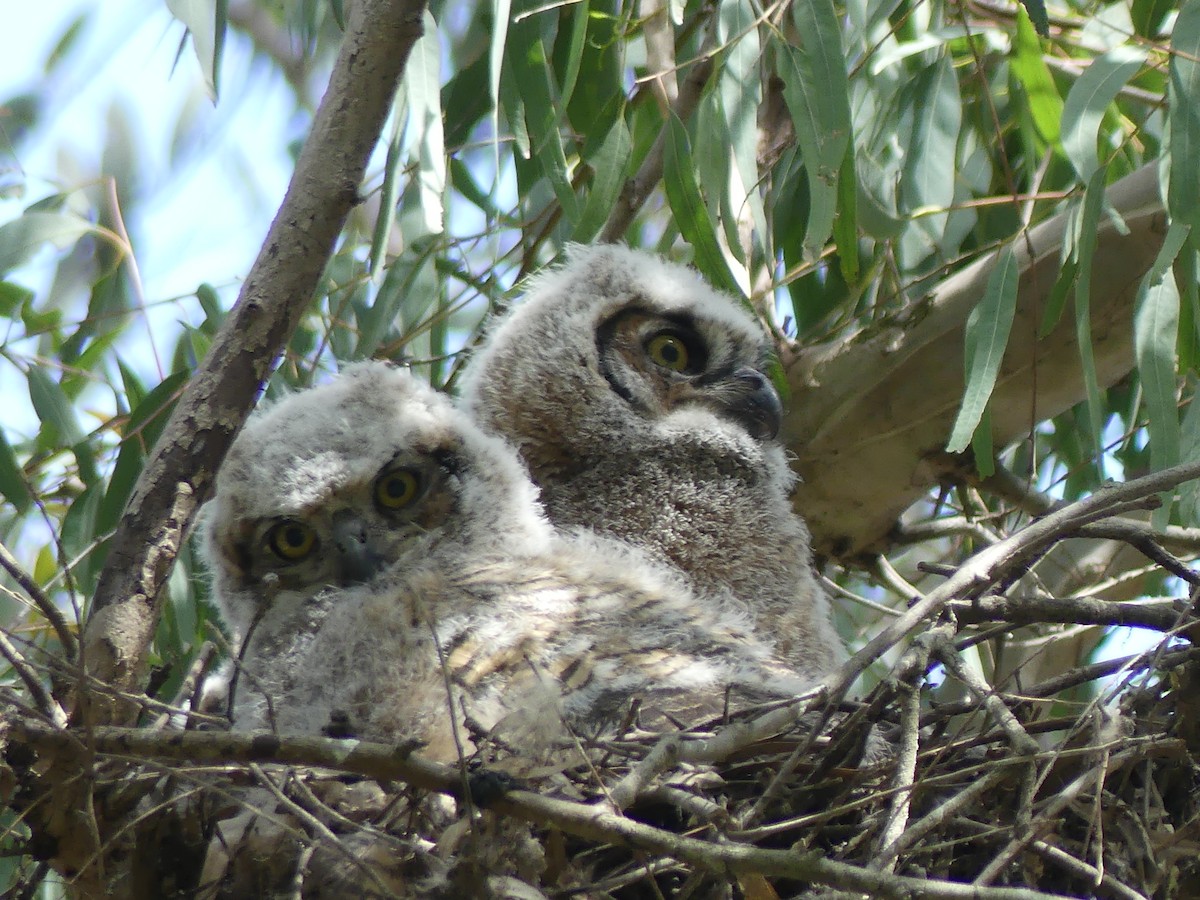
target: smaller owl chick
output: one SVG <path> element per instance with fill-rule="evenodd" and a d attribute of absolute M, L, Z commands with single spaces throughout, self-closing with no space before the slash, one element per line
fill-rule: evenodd
<path fill-rule="evenodd" d="M 781 402 L 766 372 L 770 349 L 765 331 L 735 300 L 712 289 L 694 270 L 618 244 L 569 247 L 566 262 L 531 279 L 524 298 L 494 326 L 463 375 L 462 402 L 483 429 L 513 442 L 529 469 L 550 520 L 559 528 L 582 526 L 640 547 L 659 560 L 675 565 L 701 593 L 729 592 L 747 607 L 760 634 L 770 635 L 791 667 L 812 677 L 828 673 L 845 658 L 845 650 L 830 621 L 829 599 L 812 572 L 809 531 L 789 500 L 795 477 L 776 438 L 782 415 Z"/>
<path fill-rule="evenodd" d="M 427 501 L 428 491 L 456 478 L 453 452 L 457 438 L 444 425 L 446 400 L 413 378 L 381 362 L 354 366 L 326 385 L 292 395 L 251 418 L 233 444 L 216 479 L 214 498 L 205 511 L 203 548 L 213 579 L 213 597 L 240 648 L 240 674 L 235 676 L 232 718 L 237 728 L 262 727 L 273 699 L 286 689 L 308 642 L 353 586 L 367 583 L 399 559 L 418 560 L 428 531 L 444 527 L 455 515 L 454 502 L 465 498 L 443 490 Z M 535 493 L 515 459 L 498 458 L 493 469 L 475 475 L 464 503 L 482 513 L 452 521 L 454 538 L 479 549 L 503 545 L 507 528 L 520 532 L 524 543 L 532 548 L 548 542 L 552 532 L 536 507 Z"/>
<path fill-rule="evenodd" d="M 245 428 L 220 479 L 208 530 L 217 597 L 236 628 L 247 636 L 243 683 L 236 686 L 235 727 L 313 734 L 335 722 L 362 738 L 422 741 L 432 756 L 448 760 L 471 748 L 466 733 L 496 730 L 512 748 L 540 750 L 568 728 L 598 734 L 618 723 L 634 698 L 642 700 L 643 724 L 657 728 L 718 716 L 727 705 L 794 696 L 811 680 L 777 661 L 770 645 L 754 636 L 737 604 L 696 595 L 679 575 L 621 544 L 586 532 L 555 533 L 543 517 L 532 486 L 513 451 L 499 439 L 482 433 L 449 400 L 403 371 L 372 362 L 353 367 L 332 383 L 289 397 Z"/>

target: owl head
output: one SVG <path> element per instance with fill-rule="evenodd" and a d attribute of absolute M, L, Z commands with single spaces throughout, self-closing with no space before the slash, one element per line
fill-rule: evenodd
<path fill-rule="evenodd" d="M 732 298 L 715 291 L 694 270 L 621 245 L 570 246 L 565 264 L 531 279 L 524 301 L 498 323 L 463 375 L 462 398 L 482 426 L 514 440 L 538 482 L 558 480 L 576 470 L 590 468 L 596 456 L 634 449 L 643 441 L 658 447 L 671 430 L 696 434 L 715 429 L 723 433 L 723 440 L 761 441 L 776 436 L 783 415 L 779 398 L 765 371 L 770 349 L 764 329 Z"/>
<path fill-rule="evenodd" d="M 500 443 L 474 429 L 448 399 L 408 373 L 381 361 L 353 365 L 332 382 L 292 395 L 252 417 L 233 444 L 216 479 L 214 497 L 206 511 L 203 544 L 214 579 L 214 596 L 234 631 L 241 635 L 266 606 L 303 604 L 328 592 L 367 582 L 401 558 L 417 558 L 447 544 L 484 548 L 515 534 L 534 542 L 550 534 L 524 471 L 511 453 L 482 450 L 475 445 Z M 480 458 L 490 462 L 483 470 L 471 464 Z"/>

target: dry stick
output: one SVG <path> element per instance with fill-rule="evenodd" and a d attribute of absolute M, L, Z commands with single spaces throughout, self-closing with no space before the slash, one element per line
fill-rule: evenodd
<path fill-rule="evenodd" d="M 648 784 L 659 775 L 677 765 L 681 740 L 677 735 L 670 735 L 657 743 L 646 756 L 608 791 L 609 801 L 616 810 L 626 810 L 643 792 Z"/>
<path fill-rule="evenodd" d="M 953 601 L 948 605 L 960 624 L 967 625 L 988 622 L 1005 622 L 1016 624 L 1064 623 L 1069 624 L 1143 627 L 1161 632 L 1170 632 L 1178 627 L 1180 610 L 1170 601 L 1157 601 L 1145 603 L 1134 601 L 1105 601 L 1088 597 L 1068 598 L 1056 598 L 1032 596 L 1016 597 L 989 595 L 969 601 Z"/>
<path fill-rule="evenodd" d="M 310 839 L 323 841 L 332 846 L 350 865 L 355 867 L 369 878 L 387 895 L 388 889 L 375 871 L 343 844 L 336 834 L 321 820 L 286 795 L 283 791 L 260 765 L 251 762 L 248 769 L 258 782 L 269 791 L 282 806 L 311 830 Z M 297 873 L 302 885 L 304 864 L 298 867 Z"/>
<path fill-rule="evenodd" d="M 67 716 L 62 708 L 44 687 L 35 671 L 11 642 L 4 630 L 0 628 L 0 652 L 16 672 L 29 691 L 39 709 L 56 727 L 65 728 L 68 722 Z"/>
<path fill-rule="evenodd" d="M 20 565 L 4 545 L 0 543 L 0 564 L 26 593 L 53 628 L 62 646 L 65 658 L 69 662 L 75 661 L 77 650 L 77 643 L 63 614 L 53 602 L 41 590 L 36 583 Z"/>
<path fill-rule="evenodd" d="M 716 844 L 666 831 L 609 812 L 600 806 L 552 798 L 517 789 L 491 804 L 488 809 L 537 824 L 548 825 L 589 840 L 672 857 L 731 878 L 749 874 L 813 881 L 883 897 L 907 898 L 917 896 L 939 900 L 1067 900 L 1061 896 L 1024 888 L 999 888 L 893 875 L 825 859 L 819 853 L 759 848 L 742 844 Z M 395 747 L 364 742 L 305 737 L 282 739 L 270 734 L 156 733 L 134 728 L 96 727 L 87 736 L 98 752 L 140 760 L 155 757 L 202 762 L 252 762 L 332 768 L 377 779 L 403 781 L 414 786 L 456 795 L 461 787 L 458 769 L 426 760 Z M 46 756 L 62 753 L 76 759 L 83 750 L 76 733 L 18 720 L 10 725 L 10 741 L 26 742 Z"/>
<path fill-rule="evenodd" d="M 1107 755 L 1106 765 L 1085 770 L 1054 797 L 1038 815 L 1038 819 L 1031 824 L 1022 835 L 1012 838 L 1007 846 L 995 856 L 972 883 L 985 886 L 1000 875 L 1013 859 L 1032 842 L 1041 838 L 1044 831 L 1056 827 L 1059 814 L 1069 805 L 1075 801 L 1079 795 L 1089 784 L 1094 782 L 1097 790 L 1101 792 L 1108 772 L 1124 765 L 1126 761 L 1137 758 L 1137 753 L 1128 751 Z"/>
<path fill-rule="evenodd" d="M 1029 735 L 1003 700 L 975 671 L 965 664 L 958 652 L 946 638 L 934 646 L 933 652 L 951 674 L 966 686 L 978 704 L 982 704 L 1009 739 L 1014 751 L 1019 754 L 1037 755 L 1041 748 Z"/>
<path fill-rule="evenodd" d="M 89 671 L 120 688 L 131 689 L 141 677 L 146 649 L 154 633 L 161 610 L 162 588 L 190 524 L 209 492 L 214 474 L 312 297 L 347 216 L 359 199 L 358 191 L 414 42 L 422 35 L 423 0 L 361 0 L 351 6 L 347 32 L 283 203 L 238 298 L 205 360 L 193 376 L 136 485 L 114 535 L 108 560 L 100 577 L 83 644 Z M 128 710 L 95 709 L 97 721 L 129 715 Z"/>
<path fill-rule="evenodd" d="M 1191 462 L 1123 483 L 1108 483 L 1089 496 L 1048 514 L 1015 534 L 979 552 L 965 562 L 942 584 L 917 601 L 902 615 L 889 623 L 871 640 L 836 671 L 830 674 L 794 703 L 751 721 L 727 726 L 711 739 L 683 746 L 680 758 L 687 761 L 710 762 L 719 761 L 740 748 L 792 727 L 804 710 L 813 705 L 813 697 L 841 698 L 868 666 L 953 599 L 978 593 L 996 582 L 1030 554 L 1044 548 L 1064 534 L 1149 495 L 1173 489 L 1182 483 L 1200 477 L 1200 462 Z"/>
<path fill-rule="evenodd" d="M 892 783 L 893 794 L 890 799 L 886 820 L 877 839 L 876 850 L 870 866 L 883 871 L 894 871 L 897 856 L 890 853 L 908 823 L 919 750 L 920 690 L 933 649 L 953 635 L 953 622 L 944 622 L 926 634 L 919 636 L 899 668 L 909 677 L 901 677 L 897 684 L 901 700 L 901 740 Z"/>

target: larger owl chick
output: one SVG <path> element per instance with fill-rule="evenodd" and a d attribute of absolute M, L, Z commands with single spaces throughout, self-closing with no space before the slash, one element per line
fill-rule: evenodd
<path fill-rule="evenodd" d="M 490 469 L 460 480 L 455 456 L 465 436 L 448 421 L 449 401 L 406 373 L 381 362 L 353 366 L 330 383 L 292 395 L 252 417 L 233 444 L 216 479 L 214 498 L 205 511 L 203 551 L 213 578 L 213 595 L 240 650 L 240 672 L 235 681 L 234 721 L 237 727 L 260 727 L 274 697 L 285 691 L 308 642 L 353 586 L 368 583 L 401 558 L 419 559 L 432 531 L 451 534 L 453 541 L 481 551 L 519 534 L 522 545 L 535 549 L 549 541 L 552 532 L 536 504 L 534 490 L 516 459 L 499 456 Z"/>
<path fill-rule="evenodd" d="M 788 501 L 794 481 L 782 447 L 775 440 L 783 410 L 766 371 L 770 347 L 762 327 L 733 299 L 714 290 L 693 270 L 617 244 L 570 248 L 566 263 L 532 279 L 523 300 L 495 326 L 463 375 L 462 401 L 481 426 L 514 442 L 539 488 L 548 516 L 558 527 L 584 526 L 640 547 L 679 568 L 699 592 L 729 591 L 748 607 L 755 628 L 776 638 L 779 651 L 795 670 L 810 676 L 824 675 L 844 659 L 846 650 L 831 624 L 828 597 L 812 572 L 809 531 Z"/>

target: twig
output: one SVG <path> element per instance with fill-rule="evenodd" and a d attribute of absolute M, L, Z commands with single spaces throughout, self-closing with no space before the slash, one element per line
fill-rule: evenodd
<path fill-rule="evenodd" d="M 1054 623 L 1068 623 L 1084 625 L 1132 626 L 1168 632 L 1178 628 L 1181 611 L 1170 601 L 1139 602 L 1135 601 L 1112 602 L 1088 598 L 1013 597 L 989 595 L 968 601 L 954 601 L 948 606 L 962 625 L 998 621 L 1019 624 Z"/>
<path fill-rule="evenodd" d="M 872 868 L 892 872 L 899 852 L 892 852 L 908 823 L 916 772 L 919 743 L 920 707 L 920 686 L 923 682 L 931 654 L 938 645 L 950 639 L 953 633 L 953 624 L 947 620 L 925 635 L 919 636 L 899 667 L 903 675 L 896 681 L 901 703 L 901 741 L 895 764 L 895 771 L 892 781 L 892 793 L 885 821 L 876 842 L 877 849 L 871 861 Z"/>
<path fill-rule="evenodd" d="M 947 881 L 892 875 L 826 859 L 814 852 L 768 849 L 733 843 L 717 844 L 676 834 L 614 814 L 598 806 L 547 797 L 519 789 L 503 796 L 489 807 L 493 811 L 563 831 L 590 840 L 668 856 L 731 877 L 752 873 L 821 883 L 889 898 L 920 896 L 937 900 L 1067 900 L 1061 896 L 1023 888 L 994 888 Z M 403 781 L 415 786 L 455 795 L 459 788 L 459 774 L 454 767 L 438 764 L 384 745 L 319 738 L 279 738 L 267 734 L 152 733 L 141 729 L 96 727 L 89 736 L 99 752 L 129 757 L 161 757 L 211 762 L 239 761 L 328 767 L 379 779 Z M 12 723 L 11 738 L 26 742 L 42 752 L 77 754 L 80 746 L 72 733 L 29 722 Z"/>
<path fill-rule="evenodd" d="M 609 790 L 609 800 L 616 810 L 626 810 L 640 795 L 654 778 L 677 765 L 679 759 L 680 739 L 677 735 L 671 734 L 659 741 L 646 756 Z"/>
<path fill-rule="evenodd" d="M 346 847 L 325 823 L 286 795 L 269 775 L 258 764 L 250 763 L 249 769 L 259 783 L 266 788 L 285 809 L 300 820 L 309 829 L 312 838 L 324 841 L 330 845 L 353 866 L 370 878 L 380 888 L 385 896 L 389 893 L 388 889 L 375 871 Z M 303 879 L 303 868 L 297 871 L 297 878 Z"/>
<path fill-rule="evenodd" d="M 1000 696 L 973 670 L 964 663 L 959 653 L 948 640 L 942 639 L 933 647 L 933 653 L 953 676 L 963 683 L 978 702 L 982 704 L 1008 737 L 1014 751 L 1020 754 L 1036 755 L 1040 749 L 1039 745 L 1032 739 Z"/>
<path fill-rule="evenodd" d="M 58 608 L 41 590 L 33 579 L 25 571 L 4 545 L 0 542 L 0 564 L 26 593 L 53 628 L 62 646 L 65 659 L 69 662 L 74 662 L 77 654 L 77 643 L 64 616 Z"/>
<path fill-rule="evenodd" d="M 0 628 L 0 652 L 13 668 L 26 686 L 38 708 L 51 722 L 56 728 L 66 728 L 68 721 L 67 716 L 62 708 L 46 689 L 36 673 L 9 639 L 5 631 Z"/>

